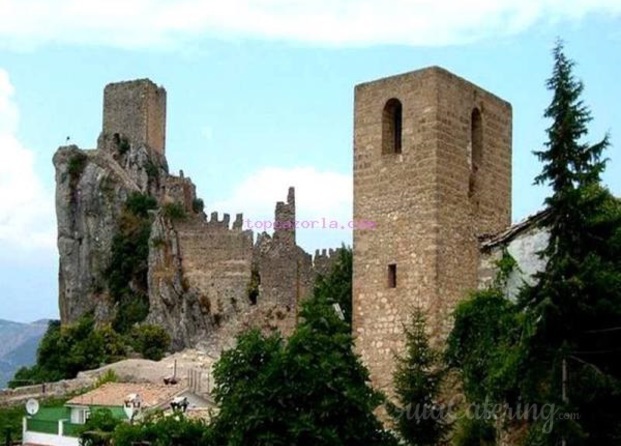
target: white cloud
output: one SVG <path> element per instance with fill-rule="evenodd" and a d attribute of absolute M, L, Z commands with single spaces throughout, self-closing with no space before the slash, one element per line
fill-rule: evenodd
<path fill-rule="evenodd" d="M 16 248 L 39 248 L 50 249 L 55 246 L 55 221 L 52 194 L 45 190 L 35 172 L 33 153 L 24 147 L 16 136 L 19 117 L 18 109 L 13 99 L 14 90 L 7 72 L 0 68 L 0 157 L 2 161 L 0 165 L 0 247 L 4 255 Z"/>
<path fill-rule="evenodd" d="M 354 46 L 375 44 L 442 45 L 468 42 L 486 37 L 518 33 L 541 21 L 577 20 L 591 13 L 621 15 L 621 2 L 617 0 L 318 0 L 229 0 L 225 1 L 185 0 L 0 0 L 0 41 L 6 46 L 17 48 L 50 43 L 89 44 L 134 48 L 178 46 L 189 40 L 206 36 L 229 38 L 242 37 L 292 41 L 325 45 Z"/>
<path fill-rule="evenodd" d="M 296 220 L 303 222 L 318 222 L 313 229 L 298 229 L 296 233 L 299 244 L 308 250 L 340 246 L 341 242 L 351 243 L 351 231 L 347 226 L 352 217 L 353 184 L 351 176 L 334 172 L 320 171 L 311 167 L 301 167 L 288 169 L 272 167 L 262 169 L 241 182 L 228 198 L 212 203 L 206 203 L 206 212 L 218 211 L 220 220 L 224 212 L 231 214 L 231 218 L 235 219 L 235 214 L 243 212 L 245 221 L 251 219 L 250 225 L 255 233 L 263 231 L 255 230 L 257 222 L 273 221 L 276 201 L 286 201 L 289 186 L 295 187 L 296 210 Z M 327 228 L 332 221 L 338 222 L 339 228 L 332 230 L 323 228 L 324 222 Z M 248 230 L 248 225 L 244 222 L 244 228 Z"/>

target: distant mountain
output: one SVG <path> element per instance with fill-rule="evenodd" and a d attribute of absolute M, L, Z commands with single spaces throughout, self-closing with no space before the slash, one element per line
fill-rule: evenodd
<path fill-rule="evenodd" d="M 9 321 L 0 319 L 0 388 L 6 387 L 7 382 L 11 379 L 16 371 L 23 366 L 28 366 L 33 365 L 36 361 L 36 352 L 41 339 L 47 329 L 48 324 L 48 320 L 41 320 L 28 324 Z"/>

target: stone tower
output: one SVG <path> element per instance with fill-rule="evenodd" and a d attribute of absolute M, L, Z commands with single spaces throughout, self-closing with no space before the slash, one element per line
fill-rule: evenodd
<path fill-rule="evenodd" d="M 134 80 L 108 84 L 104 91 L 103 118 L 103 130 L 102 135 L 104 140 L 112 138 L 115 134 L 126 137 L 131 144 L 139 146 L 145 145 L 163 155 L 165 154 L 166 123 L 166 92 L 164 88 L 158 86 L 148 79 Z"/>
<path fill-rule="evenodd" d="M 376 388 L 390 391 L 394 364 L 394 353 L 401 353 L 404 345 L 403 328 L 416 305 L 426 310 L 432 339 L 442 342 L 451 326 L 451 311 L 468 290 L 476 288 L 479 251 L 478 236 L 503 230 L 511 223 L 511 165 L 512 113 L 510 104 L 444 69 L 432 67 L 359 85 L 355 89 L 354 156 L 354 221 L 374 221 L 375 229 L 354 231 L 353 324 L 357 348 L 369 370 Z"/>

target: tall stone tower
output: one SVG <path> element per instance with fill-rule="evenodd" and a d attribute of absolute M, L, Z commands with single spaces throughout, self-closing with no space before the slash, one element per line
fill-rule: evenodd
<path fill-rule="evenodd" d="M 102 135 L 104 140 L 112 137 L 116 134 L 125 136 L 132 145 L 146 145 L 162 155 L 165 155 L 166 123 L 166 92 L 164 88 L 158 86 L 148 79 L 134 80 L 108 84 L 104 91 L 103 118 L 103 130 Z"/>
<path fill-rule="evenodd" d="M 375 229 L 354 231 L 353 324 L 357 347 L 376 387 L 390 391 L 394 366 L 394 354 L 402 352 L 404 346 L 403 323 L 407 323 L 414 307 L 421 307 L 426 311 L 432 339 L 442 342 L 451 327 L 451 311 L 468 290 L 476 288 L 479 250 L 478 236 L 503 230 L 511 223 L 511 161 L 512 113 L 510 104 L 442 68 L 432 67 L 359 85 L 355 89 L 354 156 L 354 220 L 375 222 Z"/>

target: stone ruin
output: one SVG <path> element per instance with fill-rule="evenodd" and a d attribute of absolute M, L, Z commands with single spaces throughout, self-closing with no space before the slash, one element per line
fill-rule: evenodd
<path fill-rule="evenodd" d="M 313 257 L 296 244 L 295 229 L 284 224 L 272 234 L 262 233 L 255 238 L 252 230 L 243 230 L 243 215 L 238 213 L 231 225 L 230 215 L 213 211 L 207 216 L 191 179 L 183 174 L 173 175 L 169 171 L 165 153 L 166 118 L 166 91 L 147 79 L 109 84 L 104 91 L 103 127 L 96 149 L 84 150 L 74 145 L 60 147 L 54 156 L 56 175 L 56 209 L 58 221 L 59 277 L 59 303 L 62 324 L 71 324 L 90 311 L 98 322 L 104 323 L 112 320 L 117 309 L 106 286 L 105 273 L 111 260 L 112 240 L 117 232 L 125 201 L 134 192 L 149 194 L 157 200 L 160 210 L 154 212 L 149 244 L 148 267 L 149 314 L 146 321 L 163 326 L 172 336 L 174 349 L 197 347 L 216 353 L 234 342 L 235 335 L 245 328 L 254 327 L 267 331 L 278 330 L 287 335 L 294 328 L 300 301 L 310 294 L 317 275 L 327 273 L 338 256 L 337 250 L 317 251 Z M 295 190 L 289 188 L 286 201 L 276 203 L 274 222 L 296 221 Z M 187 217 L 178 221 L 167 217 L 161 208 L 171 203 L 183 208 Z"/>

